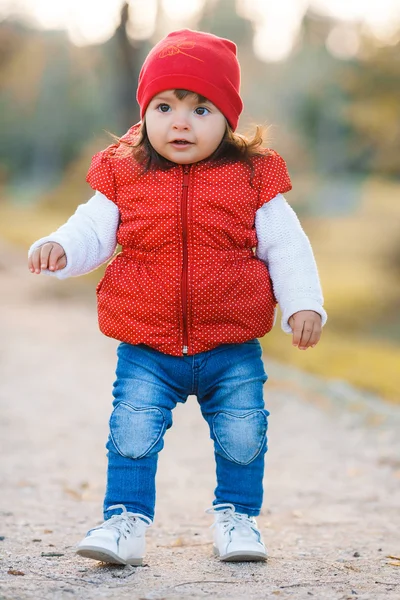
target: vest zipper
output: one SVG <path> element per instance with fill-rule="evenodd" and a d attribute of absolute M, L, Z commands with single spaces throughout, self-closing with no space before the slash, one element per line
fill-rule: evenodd
<path fill-rule="evenodd" d="M 188 218 L 188 191 L 190 172 L 190 166 L 186 165 L 185 164 L 183 172 L 182 194 L 181 201 L 182 229 L 183 261 L 182 274 L 181 299 L 183 318 L 183 347 L 182 351 L 184 355 L 188 354 L 188 283 L 188 261 L 187 240 Z"/>

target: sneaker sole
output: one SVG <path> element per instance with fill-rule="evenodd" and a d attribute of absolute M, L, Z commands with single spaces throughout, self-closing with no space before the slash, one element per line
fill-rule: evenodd
<path fill-rule="evenodd" d="M 228 553 L 225 555 L 221 556 L 217 548 L 213 547 L 214 556 L 215 555 L 219 557 L 221 561 L 226 562 L 262 562 L 267 560 L 267 555 L 261 552 L 252 551 L 244 552 L 237 551 Z"/>
<path fill-rule="evenodd" d="M 112 552 L 104 549 L 100 549 L 94 546 L 81 546 L 75 553 L 83 557 L 88 558 L 99 561 L 113 564 L 117 564 L 137 566 L 142 566 L 143 560 L 142 558 L 132 559 L 125 561 Z"/>

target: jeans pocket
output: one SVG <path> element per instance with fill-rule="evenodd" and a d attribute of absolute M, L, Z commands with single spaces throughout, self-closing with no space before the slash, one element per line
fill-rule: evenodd
<path fill-rule="evenodd" d="M 163 447 L 163 436 L 167 427 L 167 424 L 163 413 L 160 409 L 151 407 L 136 408 L 124 402 L 120 402 L 113 411 L 110 418 L 110 435 L 114 445 L 119 454 L 125 457 L 136 459 L 142 458 L 152 453 L 158 452 Z"/>

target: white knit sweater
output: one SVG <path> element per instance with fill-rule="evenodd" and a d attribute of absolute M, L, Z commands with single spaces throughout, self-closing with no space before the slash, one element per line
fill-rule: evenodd
<path fill-rule="evenodd" d="M 292 314 L 301 310 L 312 310 L 320 314 L 323 326 L 328 318 L 323 307 L 323 298 L 316 264 L 310 243 L 295 213 L 282 195 L 278 195 L 263 206 L 256 212 L 255 224 L 258 241 L 256 256 L 267 265 L 272 280 L 274 292 L 282 313 L 281 327 L 287 333 L 293 332 L 287 321 Z M 67 222 L 49 236 L 39 239 L 30 248 L 29 255 L 39 246 L 47 242 L 57 242 L 64 248 L 68 265 L 63 269 L 55 272 L 45 271 L 45 273 L 61 279 L 85 274 L 95 269 L 110 259 L 114 254 L 117 243 L 116 236 L 119 223 L 119 211 L 115 203 L 98 191 L 87 203 L 80 205 Z"/>

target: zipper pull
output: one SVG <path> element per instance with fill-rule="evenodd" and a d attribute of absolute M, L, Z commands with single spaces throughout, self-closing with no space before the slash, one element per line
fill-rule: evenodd
<path fill-rule="evenodd" d="M 182 186 L 184 187 L 188 187 L 189 183 L 190 166 L 189 165 L 185 165 L 183 171 L 183 179 Z"/>
<path fill-rule="evenodd" d="M 183 354 L 186 355 L 188 354 L 188 346 L 183 346 Z"/>

